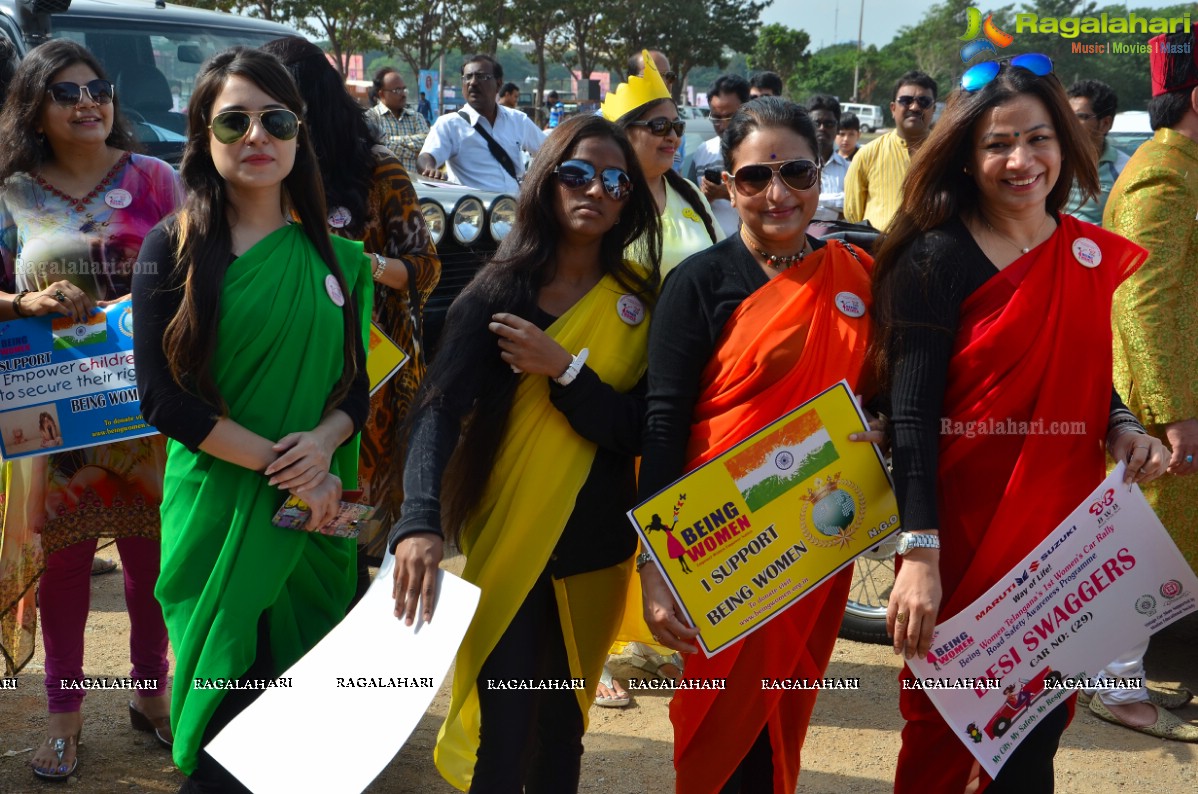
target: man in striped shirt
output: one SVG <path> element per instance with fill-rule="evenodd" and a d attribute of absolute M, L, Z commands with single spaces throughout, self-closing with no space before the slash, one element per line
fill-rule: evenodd
<path fill-rule="evenodd" d="M 429 124 L 423 116 L 406 107 L 407 96 L 404 82 L 398 71 L 390 67 L 384 67 L 375 75 L 374 86 L 378 96 L 378 102 L 369 112 L 368 117 L 380 135 L 381 142 L 390 148 L 408 172 L 414 179 L 419 173 L 416 160 L 429 131 Z"/>
<path fill-rule="evenodd" d="M 890 109 L 896 121 L 896 128 L 862 147 L 850 163 L 844 183 L 844 217 L 851 222 L 867 222 L 879 230 L 885 231 L 901 202 L 901 185 L 909 167 L 912 153 L 918 149 L 929 133 L 937 95 L 937 84 L 929 75 L 918 71 L 908 71 L 897 81 Z"/>

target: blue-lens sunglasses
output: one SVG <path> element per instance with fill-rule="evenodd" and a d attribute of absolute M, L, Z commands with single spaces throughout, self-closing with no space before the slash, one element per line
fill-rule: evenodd
<path fill-rule="evenodd" d="M 986 61 L 976 64 L 965 71 L 961 79 L 961 87 L 968 92 L 974 92 L 984 87 L 995 79 L 1003 65 L 1025 69 L 1038 76 L 1045 76 L 1052 73 L 1054 68 L 1052 59 L 1046 55 L 1039 53 L 1027 53 L 999 61 Z"/>

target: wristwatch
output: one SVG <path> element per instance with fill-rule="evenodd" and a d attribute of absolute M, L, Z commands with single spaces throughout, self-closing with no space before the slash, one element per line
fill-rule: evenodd
<path fill-rule="evenodd" d="M 563 374 L 554 379 L 556 383 L 562 386 L 568 386 L 574 381 L 588 358 L 589 348 L 583 348 L 577 355 L 573 357 L 571 362 Z"/>
<path fill-rule="evenodd" d="M 897 542 L 896 551 L 898 555 L 904 556 L 914 549 L 919 548 L 925 548 L 940 549 L 940 544 L 938 534 L 906 532 L 900 532 L 897 537 Z"/>

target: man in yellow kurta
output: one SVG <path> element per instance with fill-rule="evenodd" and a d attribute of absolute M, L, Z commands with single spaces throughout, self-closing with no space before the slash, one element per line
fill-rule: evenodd
<path fill-rule="evenodd" d="M 1127 279 L 1116 293 L 1113 310 L 1114 338 L 1114 383 L 1129 408 L 1150 432 L 1164 440 L 1172 450 L 1168 476 L 1142 486 L 1146 496 L 1192 567 L 1198 568 L 1198 408 L 1198 232 L 1195 219 L 1198 209 L 1198 67 L 1193 30 L 1153 38 L 1150 58 L 1153 97 L 1148 109 L 1155 136 L 1136 151 L 1114 184 L 1105 209 L 1103 226 L 1145 247 L 1150 255 L 1138 272 Z M 1091 711 L 1104 719 L 1157 737 L 1198 742 L 1198 726 L 1184 723 L 1163 709 L 1181 706 L 1191 698 L 1187 691 L 1170 693 L 1142 688 L 1129 690 L 1100 690 L 1091 700 Z M 1146 641 L 1109 664 L 1104 674 L 1126 678 L 1142 678 Z"/>

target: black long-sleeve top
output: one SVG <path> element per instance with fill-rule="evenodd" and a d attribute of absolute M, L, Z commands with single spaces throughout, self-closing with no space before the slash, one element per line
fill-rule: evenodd
<path fill-rule="evenodd" d="M 960 308 L 965 299 L 999 272 L 982 251 L 961 219 L 955 219 L 916 238 L 896 262 L 893 313 L 897 328 L 895 349 L 887 352 L 895 364 L 891 381 L 894 478 L 897 498 L 904 529 L 939 529 L 937 487 L 940 425 L 949 364 L 959 323 Z M 1111 412 L 1125 407 L 1112 385 Z"/>
<path fill-rule="evenodd" d="M 183 298 L 182 284 L 185 274 L 177 265 L 174 246 L 164 220 L 149 232 L 143 242 L 132 286 L 134 313 L 134 348 L 139 395 L 143 417 L 163 434 L 178 441 L 194 453 L 211 432 L 221 415 L 219 410 L 197 395 L 181 387 L 173 377 L 162 343 L 167 327 L 178 311 Z M 355 335 L 355 353 L 358 374 L 345 398 L 336 408 L 344 412 L 352 422 L 356 434 L 364 424 L 369 412 L 369 382 L 365 367 L 366 355 L 361 335 Z M 286 385 L 280 384 L 280 399 L 285 399 Z M 301 373 L 296 372 L 296 387 Z"/>
<path fill-rule="evenodd" d="M 685 473 L 686 451 L 700 390 L 700 378 L 732 313 L 746 298 L 770 280 L 737 234 L 693 255 L 671 271 L 665 281 L 649 332 L 649 359 L 644 450 L 638 485 L 640 501 L 647 499 Z M 808 238 L 815 249 L 827 244 L 822 240 Z"/>
<path fill-rule="evenodd" d="M 640 454 L 644 409 L 644 378 L 630 391 L 622 394 L 604 382 L 591 368 L 584 365 L 575 380 L 564 388 L 549 378 L 550 401 L 579 435 L 598 446 L 589 474 L 578 494 L 546 494 L 546 498 L 574 499 L 574 508 L 551 555 L 548 570 L 556 579 L 600 569 L 625 561 L 636 549 L 637 537 L 625 514 L 636 502 L 634 458 Z M 413 423 L 404 474 L 404 499 L 400 519 L 392 530 L 387 543 L 392 550 L 403 537 L 418 532 L 442 533 L 440 497 L 443 475 L 458 441 L 463 421 L 471 411 L 484 385 L 484 373 L 499 359 L 498 337 L 484 327 L 467 342 L 453 344 L 456 335 L 449 335 L 438 356 L 466 360 L 454 382 L 445 384 L 435 400 L 417 410 Z M 468 291 L 458 298 L 447 317 L 447 325 L 490 317 L 479 297 Z M 526 319 L 545 331 L 557 318 L 537 308 Z"/>

